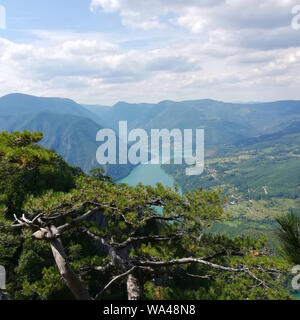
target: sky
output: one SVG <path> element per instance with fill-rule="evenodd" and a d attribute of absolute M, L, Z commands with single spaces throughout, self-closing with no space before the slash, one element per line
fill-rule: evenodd
<path fill-rule="evenodd" d="M 300 0 L 58 0 L 0 0 L 0 96 L 11 93 L 18 92 L 40 96 L 50 96 L 70 98 L 80 103 L 87 104 L 112 105 L 120 101 L 135 103 L 144 102 L 154 103 L 164 100 L 188 100 L 208 98 L 225 101 L 270 101 L 292 99 L 300 99 L 300 26 L 300 14 Z M 2 29 L 5 12 L 6 28 Z"/>

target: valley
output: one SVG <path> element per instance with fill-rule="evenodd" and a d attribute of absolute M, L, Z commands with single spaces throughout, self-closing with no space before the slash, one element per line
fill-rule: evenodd
<path fill-rule="evenodd" d="M 21 131 L 25 129 L 44 132 L 42 144 L 55 150 L 67 161 L 87 172 L 98 166 L 96 159 L 96 150 L 99 145 L 95 138 L 98 131 L 103 128 L 118 129 L 119 121 L 128 121 L 128 130 L 140 128 L 149 133 L 151 129 L 194 129 L 201 128 L 205 130 L 205 170 L 201 176 L 185 176 L 186 165 L 142 165 L 135 167 L 131 165 L 108 165 L 103 167 L 115 180 L 133 185 L 141 183 L 154 185 L 158 182 L 171 186 L 176 183 L 184 193 L 198 188 L 217 189 L 228 199 L 226 209 L 230 214 L 231 220 L 221 225 L 215 224 L 211 230 L 225 233 L 234 236 L 243 234 L 258 237 L 268 234 L 270 247 L 276 248 L 273 232 L 274 228 L 274 217 L 290 210 L 300 213 L 300 101 L 282 101 L 266 103 L 237 104 L 206 99 L 180 102 L 165 101 L 155 104 L 132 104 L 120 102 L 113 106 L 80 105 L 71 100 L 55 98 L 41 98 L 18 94 L 13 94 L 0 98 L 0 130 Z"/>
<path fill-rule="evenodd" d="M 274 218 L 291 210 L 296 213 L 300 213 L 300 190 L 299 186 L 300 176 L 299 148 L 300 144 L 300 123 L 294 123 L 283 131 L 255 139 L 247 140 L 216 150 L 207 150 L 204 173 L 200 176 L 190 177 L 185 176 L 185 166 L 163 165 L 162 167 L 166 172 L 174 177 L 175 181 L 185 192 L 199 188 L 219 190 L 227 199 L 226 210 L 231 214 L 231 220 L 221 225 L 214 225 L 213 230 L 233 236 L 241 235 L 256 236 L 268 235 L 270 247 L 275 249 L 276 243 L 274 233 Z"/>

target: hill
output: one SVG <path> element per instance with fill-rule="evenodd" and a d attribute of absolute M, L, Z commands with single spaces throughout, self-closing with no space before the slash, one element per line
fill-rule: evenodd
<path fill-rule="evenodd" d="M 222 148 L 206 150 L 205 170 L 201 176 L 186 177 L 185 172 L 185 166 L 166 165 L 162 166 L 165 171 L 173 176 L 184 192 L 201 187 L 205 189 L 219 189 L 228 199 L 227 209 L 232 215 L 232 221 L 222 226 L 223 231 L 231 235 L 246 234 L 268 234 L 273 241 L 272 233 L 274 221 L 274 217 L 289 210 L 300 213 L 300 122 L 295 122 L 285 128 L 274 133 L 240 141 L 236 144 L 223 146 Z"/>
<path fill-rule="evenodd" d="M 116 128 L 119 120 L 128 120 L 128 129 L 135 128 L 143 128 L 147 130 L 167 128 L 191 129 L 204 128 L 206 137 L 206 145 L 209 147 L 218 147 L 225 144 L 232 144 L 244 139 L 251 138 L 265 134 L 269 134 L 285 128 L 298 119 L 300 122 L 300 101 L 282 101 L 266 103 L 258 103 L 244 104 L 228 103 L 207 99 L 177 102 L 171 101 L 163 101 L 157 104 L 132 104 L 120 102 L 110 108 L 93 106 L 87 109 L 96 115 L 102 117 L 105 122 Z"/>
<path fill-rule="evenodd" d="M 41 144 L 49 148 L 53 149 L 72 165 L 81 167 L 86 172 L 99 166 L 96 161 L 96 151 L 99 145 L 96 141 L 96 133 L 104 127 L 100 123 L 102 120 L 78 104 L 73 101 L 68 99 L 52 98 L 42 98 L 19 94 L 11 94 L 0 98 L 0 131 L 21 131 L 26 130 L 43 132 L 44 136 Z M 107 173 L 117 179 L 121 178 L 129 174 L 132 166 L 128 165 L 109 165 L 105 167 Z"/>

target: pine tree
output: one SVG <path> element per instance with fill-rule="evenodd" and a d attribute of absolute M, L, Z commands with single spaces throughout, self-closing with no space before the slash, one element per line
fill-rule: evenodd
<path fill-rule="evenodd" d="M 176 188 L 167 188 L 159 184 L 155 187 L 140 185 L 136 187 L 114 183 L 99 170 L 88 176 L 69 166 L 53 152 L 37 145 L 41 135 L 27 133 L 0 134 L 3 170 L 9 182 L 7 190 L 5 181 L 1 182 L 4 198 L 0 223 L 0 253 L 4 253 L 0 261 L 10 272 L 8 291 L 13 298 L 44 299 L 76 298 L 81 299 L 125 298 L 124 293 L 131 300 L 156 298 L 230 299 L 285 299 L 290 297 L 283 286 L 287 266 L 282 260 L 273 257 L 265 247 L 265 239 L 255 241 L 241 237 L 233 239 L 209 232 L 211 226 L 228 218 L 223 209 L 225 201 L 216 191 L 197 190 L 180 196 Z M 30 179 L 20 180 L 18 176 L 34 170 L 36 184 L 42 184 L 44 188 L 37 188 Z M 44 184 L 39 180 L 45 178 L 43 167 L 52 178 Z M 20 198 L 13 191 L 15 186 L 24 192 Z M 13 172 L 14 178 L 9 178 L 9 172 Z M 116 284 L 121 285 L 121 289 L 116 290 Z M 67 175 L 70 181 L 63 181 Z"/>

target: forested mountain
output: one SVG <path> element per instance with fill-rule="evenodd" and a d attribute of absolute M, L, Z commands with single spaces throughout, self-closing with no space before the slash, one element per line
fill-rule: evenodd
<path fill-rule="evenodd" d="M 116 129 L 118 128 L 118 121 L 123 120 L 128 121 L 128 129 L 139 128 L 144 128 L 147 122 L 158 114 L 162 110 L 159 105 L 142 103 L 140 104 L 131 104 L 124 102 L 119 102 L 112 107 L 94 106 L 85 106 L 89 111 L 104 119 L 104 121 L 112 127 Z"/>
<path fill-rule="evenodd" d="M 204 128 L 206 148 L 219 148 L 224 145 L 245 144 L 262 139 L 268 139 L 268 134 L 272 133 L 279 136 L 288 128 L 297 128 L 300 120 L 300 101 L 283 101 L 267 103 L 235 104 L 206 99 L 201 100 L 177 102 L 169 101 L 163 101 L 157 104 L 131 104 L 124 102 L 119 102 L 112 107 L 102 106 L 82 106 L 69 99 L 36 97 L 22 94 L 11 94 L 0 98 L 0 130 L 16 131 L 26 129 L 35 131 L 40 129 L 44 134 L 43 145 L 54 149 L 73 165 L 79 166 L 84 170 L 88 170 L 97 166 L 95 156 L 97 145 L 95 140 L 96 132 L 103 127 L 110 127 L 117 130 L 119 120 L 127 120 L 129 129 L 138 128 L 144 128 L 148 130 L 158 128 L 166 128 L 171 129 L 175 128 L 186 129 Z M 131 167 L 121 166 L 117 167 L 111 167 L 109 173 L 115 177 L 124 176 L 130 172 Z"/>
<path fill-rule="evenodd" d="M 222 225 L 222 232 L 232 235 L 243 234 L 258 236 L 267 232 L 270 240 L 269 245 L 275 248 L 274 235 L 274 218 L 282 213 L 292 210 L 300 215 L 300 127 L 299 122 L 295 122 L 285 128 L 274 133 L 242 140 L 232 145 L 228 145 L 217 148 L 206 149 L 205 169 L 202 175 L 189 177 L 185 175 L 185 166 L 171 165 L 162 165 L 163 169 L 174 177 L 176 181 L 184 191 L 192 190 L 201 187 L 205 189 L 219 189 L 228 199 L 227 211 L 232 214 L 232 221 Z"/>
<path fill-rule="evenodd" d="M 119 120 L 127 120 L 129 129 L 135 128 L 154 129 L 158 128 L 205 129 L 205 170 L 201 176 L 185 176 L 185 165 L 162 165 L 163 169 L 173 176 L 184 192 L 197 190 L 192 196 L 184 195 L 185 198 L 160 186 L 155 189 L 139 187 L 133 190 L 122 184 L 104 185 L 90 177 L 80 178 L 78 188 L 72 195 L 52 195 L 52 190 L 43 198 L 29 202 L 29 211 L 43 209 L 47 212 L 56 209 L 56 201 L 62 201 L 60 205 L 67 210 L 71 210 L 86 197 L 88 203 L 95 203 L 91 181 L 99 188 L 98 200 L 104 189 L 114 208 L 121 206 L 117 214 L 116 226 L 106 236 L 110 237 L 123 232 L 122 209 L 127 213 L 124 226 L 134 218 L 131 214 L 144 198 L 150 196 L 155 199 L 164 197 L 171 209 L 175 212 L 187 201 L 194 203 L 195 199 L 217 194 L 217 188 L 229 201 L 221 207 L 231 214 L 231 220 L 225 222 L 218 219 L 211 219 L 207 225 L 207 232 L 213 232 L 219 249 L 219 241 L 232 245 L 233 237 L 244 236 L 236 241 L 243 241 L 245 235 L 257 239 L 266 234 L 270 237 L 267 246 L 275 251 L 277 244 L 273 233 L 275 222 L 274 218 L 290 209 L 299 212 L 300 180 L 300 101 L 285 101 L 270 103 L 246 104 L 233 104 L 210 100 L 187 101 L 181 102 L 164 101 L 157 104 L 130 104 L 122 102 L 112 107 L 96 106 L 82 106 L 70 100 L 53 98 L 39 98 L 18 94 L 14 94 L 0 98 L 0 130 L 17 131 L 29 130 L 43 132 L 43 139 L 40 144 L 53 149 L 72 165 L 81 167 L 86 172 L 98 166 L 95 157 L 97 147 L 96 138 L 97 131 L 104 127 L 117 129 Z M 57 163 L 62 166 L 66 176 L 70 180 L 63 179 L 68 185 L 61 185 L 59 180 L 60 172 L 53 173 L 51 167 L 46 166 L 46 174 L 51 176 L 53 184 L 58 191 L 72 187 L 77 176 L 84 174 L 67 166 L 49 150 L 41 149 L 34 144 L 40 140 L 38 135 L 32 137 L 34 145 L 29 145 L 29 155 L 24 159 L 22 148 L 15 136 L 4 134 L 3 138 L 5 142 L 1 161 L 8 166 L 14 165 L 16 169 L 16 177 L 10 177 L 4 166 L 8 182 L 3 181 L 4 196 L 0 200 L 12 209 L 19 198 L 14 189 L 24 177 L 18 175 L 19 169 L 30 172 L 30 179 L 38 179 L 31 170 L 31 165 L 35 165 L 37 152 L 43 167 L 51 153 Z M 60 294 L 65 294 L 65 287 L 61 285 L 55 289 L 55 294 L 43 289 L 48 276 L 56 278 L 60 276 L 49 262 L 47 273 L 42 275 L 40 269 L 36 278 L 14 283 L 16 298 L 32 297 L 33 287 L 40 298 L 60 298 Z M 200 293 L 185 293 L 181 296 L 178 290 L 164 295 L 171 298 L 202 297 L 216 298 L 223 294 L 223 281 L 216 296 L 204 291 Z M 27 258 L 32 253 L 31 244 L 24 251 L 19 262 L 13 252 L 13 264 L 18 264 L 17 273 L 23 274 L 27 262 L 36 261 L 36 256 Z M 128 165 L 106 166 L 107 174 L 117 178 L 130 174 L 132 166 Z M 231 288 L 225 294 L 242 300 L 248 293 L 237 294 L 238 290 Z M 152 253 L 153 248 L 141 243 L 141 251 L 136 251 L 142 255 Z M 133 200 L 132 212 L 127 212 L 124 203 Z M 142 204 L 153 215 L 153 202 Z M 251 257 L 253 251 L 247 241 L 246 257 Z M 155 295 L 155 288 L 148 287 L 148 297 Z M 14 152 L 10 154 L 11 144 L 6 141 L 13 138 Z M 73 261 L 81 265 L 81 256 L 77 254 Z M 179 283 L 171 282 L 166 286 L 181 288 Z M 6 193 L 17 199 L 9 203 Z M 192 244 L 182 252 L 196 250 Z M 9 256 L 2 264 L 11 263 L 9 253 L 2 251 Z M 103 235 L 100 228 L 94 236 Z M 119 297 L 119 293 L 112 291 L 111 295 Z M 75 250 L 71 244 L 70 255 Z M 133 199 L 127 199 L 131 191 Z M 29 133 L 25 133 L 22 138 L 26 138 Z M 166 231 L 171 225 L 166 223 Z M 47 263 L 51 260 L 47 253 Z M 85 257 L 90 265 L 90 257 Z M 98 279 L 101 287 L 103 281 Z M 38 174 L 45 174 L 43 170 Z M 75 175 L 72 181 L 73 170 Z M 37 180 L 44 182 L 43 178 Z"/>
<path fill-rule="evenodd" d="M 95 155 L 97 147 L 95 139 L 97 131 L 104 127 L 118 129 L 118 121 L 127 119 L 129 129 L 142 128 L 149 130 L 159 128 L 175 128 L 186 129 L 205 128 L 206 171 L 212 181 L 208 182 L 205 174 L 200 177 L 189 178 L 185 177 L 180 167 L 170 167 L 165 169 L 173 175 L 181 185 L 183 190 L 190 190 L 195 185 L 209 187 L 227 185 L 238 187 L 244 192 L 257 185 L 256 194 L 264 196 L 263 186 L 269 186 L 269 195 L 276 186 L 281 190 L 285 189 L 284 194 L 295 194 L 294 181 L 298 175 L 288 178 L 291 173 L 297 171 L 298 164 L 296 136 L 299 132 L 300 116 L 300 101 L 282 101 L 266 103 L 226 103 L 209 99 L 177 102 L 171 101 L 163 101 L 157 104 L 131 104 L 124 102 L 120 102 L 111 107 L 105 106 L 82 106 L 69 99 L 51 98 L 41 98 L 20 94 L 13 94 L 0 98 L 0 130 L 10 131 L 23 130 L 41 131 L 45 134 L 41 144 L 54 149 L 70 163 L 87 171 L 97 166 Z M 255 156 L 251 155 L 250 159 L 246 161 L 233 161 L 230 165 L 222 160 L 222 166 L 226 163 L 226 172 L 231 170 L 238 171 L 241 175 L 221 176 L 222 170 L 217 169 L 211 164 L 214 160 L 220 166 L 220 159 L 234 157 L 246 152 L 250 154 L 254 150 L 259 150 Z M 107 173 L 117 178 L 123 177 L 130 173 L 132 166 L 128 165 L 107 166 Z M 207 170 L 217 170 L 219 179 L 213 179 Z M 294 147 L 295 156 L 286 152 L 291 143 Z M 253 169 L 252 173 L 241 170 L 243 166 Z M 270 162 L 269 147 L 276 161 Z M 286 178 L 287 185 L 281 182 Z"/>
<path fill-rule="evenodd" d="M 214 147 L 224 144 L 232 144 L 238 141 L 252 137 L 275 132 L 285 128 L 295 121 L 300 119 L 300 101 L 282 101 L 266 103 L 253 103 L 249 104 L 235 103 L 226 103 L 219 101 L 204 99 L 203 100 L 187 101 L 178 102 L 170 101 L 163 101 L 157 104 L 129 104 L 124 102 L 120 102 L 110 108 L 99 106 L 84 106 L 90 111 L 101 117 L 115 129 L 118 125 L 118 121 L 127 119 L 129 128 L 138 128 L 153 129 L 166 128 L 171 129 L 175 128 L 186 129 L 205 128 L 205 133 L 206 137 L 205 142 L 207 146 Z"/>
<path fill-rule="evenodd" d="M 90 177 L 80 170 L 72 167 L 53 151 L 38 145 L 43 134 L 27 132 L 0 133 L 0 263 L 7 271 L 7 288 L 0 291 L 2 297 L 17 300 L 97 300 L 126 299 L 131 300 L 154 299 L 158 300 L 277 299 L 292 299 L 285 285 L 287 269 L 291 266 L 284 260 L 270 255 L 266 247 L 264 237 L 258 240 L 242 237 L 231 238 L 218 234 L 211 234 L 208 228 L 218 222 L 223 223 L 227 218 L 224 208 L 224 199 L 215 191 L 198 190 L 182 195 L 175 189 L 167 188 L 160 184 L 155 187 L 140 185 L 132 188 L 125 184 L 115 183 L 102 174 L 101 170 L 94 170 Z"/>
<path fill-rule="evenodd" d="M 19 94 L 11 94 L 0 98 L 0 131 L 21 131 L 26 130 L 43 132 L 44 136 L 41 144 L 49 148 L 53 149 L 72 165 L 77 166 L 86 172 L 99 166 L 96 160 L 96 150 L 99 145 L 96 141 L 96 135 L 98 131 L 103 128 L 101 119 L 78 104 L 71 100 L 58 98 L 43 98 Z M 107 173 L 117 179 L 125 176 L 132 170 L 130 165 L 111 166 L 106 166 Z"/>
<path fill-rule="evenodd" d="M 200 187 L 207 189 L 220 189 L 229 200 L 227 209 L 232 215 L 232 221 L 220 226 L 215 225 L 215 230 L 225 232 L 231 235 L 238 235 L 243 234 L 259 236 L 268 232 L 270 240 L 269 244 L 275 248 L 274 236 L 272 232 L 276 216 L 291 209 L 300 213 L 300 101 L 283 101 L 264 103 L 227 103 L 211 100 L 197 100 L 180 102 L 166 101 L 153 105 L 119 103 L 111 108 L 105 108 L 105 115 L 100 113 L 115 126 L 119 120 L 128 120 L 130 126 L 137 125 L 148 130 L 152 128 L 194 128 L 205 128 L 205 170 L 201 176 L 185 176 L 186 166 L 170 165 L 162 165 L 163 169 L 174 178 L 184 192 L 193 190 Z M 98 108 L 94 106 L 87 109 L 97 112 Z"/>
<path fill-rule="evenodd" d="M 49 112 L 57 114 L 67 114 L 79 116 L 87 118 L 91 118 L 98 122 L 101 122 L 101 119 L 99 119 L 93 114 L 88 111 L 80 105 L 70 99 L 56 98 L 52 98 L 38 97 L 22 94 L 17 93 L 4 96 L 0 98 L 0 116 L 12 116 L 17 117 L 26 115 L 31 114 L 36 114 L 42 112 Z"/>

